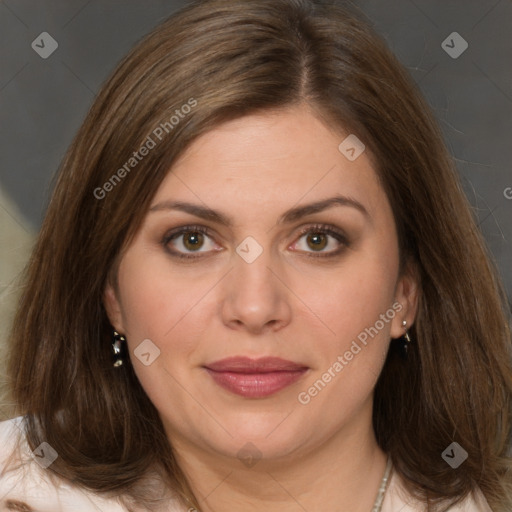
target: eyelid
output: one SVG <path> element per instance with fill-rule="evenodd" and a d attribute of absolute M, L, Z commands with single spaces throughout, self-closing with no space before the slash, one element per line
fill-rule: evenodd
<path fill-rule="evenodd" d="M 318 232 L 326 234 L 336 239 L 341 246 L 340 248 L 328 252 L 300 251 L 305 255 L 316 258 L 326 258 L 338 256 L 343 249 L 350 246 L 350 242 L 344 231 L 332 225 L 328 224 L 317 223 L 312 225 L 310 224 L 301 228 L 297 240 L 292 245 L 297 243 L 305 234 Z"/>
<path fill-rule="evenodd" d="M 315 224 L 309 224 L 300 228 L 299 234 L 302 235 L 311 232 L 322 232 L 330 234 L 335 234 L 341 238 L 348 242 L 347 236 L 345 234 L 342 230 L 332 225 L 328 224 L 317 223 Z"/>
<path fill-rule="evenodd" d="M 194 256 L 193 253 L 183 253 L 169 248 L 169 244 L 173 239 L 190 232 L 199 232 L 213 239 L 213 231 L 206 227 L 201 225 L 184 225 L 167 231 L 163 237 L 161 243 L 170 255 L 182 259 L 195 259 L 202 256 Z M 205 254 L 205 252 L 198 252 L 198 254 Z"/>
<path fill-rule="evenodd" d="M 185 253 L 169 249 L 169 242 L 174 238 L 190 232 L 199 232 L 211 238 L 215 236 L 213 231 L 208 227 L 200 225 L 184 225 L 165 232 L 161 242 L 162 244 L 172 256 L 184 259 L 194 259 L 203 257 L 212 251 L 197 252 L 197 256 L 193 255 L 195 252 Z M 343 230 L 329 224 L 316 223 L 314 224 L 309 224 L 300 228 L 296 239 L 291 245 L 297 243 L 305 234 L 319 232 L 324 233 L 335 238 L 340 245 L 346 247 L 350 245 L 349 241 Z M 298 251 L 312 257 L 322 257 L 337 256 L 341 249 L 328 252 Z"/>
<path fill-rule="evenodd" d="M 199 225 L 184 225 L 172 229 L 168 231 L 164 234 L 163 239 L 169 241 L 175 236 L 190 232 L 200 232 L 209 236 L 213 235 L 211 229 L 205 226 Z"/>

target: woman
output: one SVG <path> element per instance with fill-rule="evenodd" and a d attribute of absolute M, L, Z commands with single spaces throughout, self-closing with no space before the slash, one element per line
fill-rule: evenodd
<path fill-rule="evenodd" d="M 342 7 L 311 0 L 212 0 L 194 3 L 160 25 L 126 57 L 102 89 L 66 157 L 26 277 L 27 281 L 12 333 L 10 373 L 20 416 L 1 425 L 5 465 L 1 482 L 6 510 L 44 509 L 54 499 L 51 509 L 116 510 L 215 510 L 510 511 L 511 374 L 510 337 L 503 294 L 434 119 L 404 70 L 366 23 Z"/>

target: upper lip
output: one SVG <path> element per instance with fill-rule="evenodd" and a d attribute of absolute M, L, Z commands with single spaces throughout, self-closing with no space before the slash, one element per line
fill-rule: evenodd
<path fill-rule="evenodd" d="M 214 371 L 221 372 L 250 373 L 267 373 L 281 371 L 295 371 L 307 369 L 307 366 L 287 360 L 275 357 L 263 357 L 255 359 L 241 356 L 235 356 L 216 361 L 205 365 L 206 368 Z"/>

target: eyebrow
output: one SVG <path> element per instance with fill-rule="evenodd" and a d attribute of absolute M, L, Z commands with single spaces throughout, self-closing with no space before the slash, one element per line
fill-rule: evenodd
<path fill-rule="evenodd" d="M 292 208 L 287 211 L 279 217 L 277 224 L 291 223 L 298 220 L 303 217 L 317 213 L 336 206 L 350 207 L 357 210 L 369 219 L 370 216 L 366 208 L 358 201 L 352 198 L 340 195 Z M 229 227 L 233 225 L 232 221 L 226 215 L 221 212 L 202 205 L 181 201 L 174 201 L 168 200 L 156 204 L 150 208 L 149 212 L 155 212 L 165 210 L 176 210 L 185 212 L 203 219 Z"/>

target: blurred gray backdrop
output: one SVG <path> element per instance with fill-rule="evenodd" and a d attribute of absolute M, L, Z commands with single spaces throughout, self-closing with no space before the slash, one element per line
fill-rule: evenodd
<path fill-rule="evenodd" d="M 48 201 L 52 178 L 66 149 L 101 85 L 127 50 L 158 23 L 187 2 L 171 0 L 1 0 L 0 5 L 0 329 L 0 346 L 11 316 L 18 289 L 16 279 L 27 258 Z M 512 293 L 512 69 L 512 0 L 392 0 L 355 0 L 355 4 L 365 12 L 419 85 L 439 119 L 448 145 L 457 163 L 464 186 L 485 237 L 499 267 L 510 297 Z"/>

